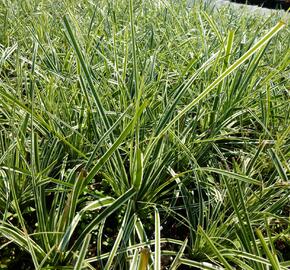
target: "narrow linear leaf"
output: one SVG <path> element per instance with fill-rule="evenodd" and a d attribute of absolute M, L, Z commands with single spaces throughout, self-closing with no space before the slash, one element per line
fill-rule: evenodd
<path fill-rule="evenodd" d="M 89 243 L 91 238 L 91 234 L 88 234 L 85 238 L 80 251 L 78 257 L 78 258 L 74 267 L 74 270 L 79 270 L 83 269 L 84 260 L 87 252 L 88 250 Z"/>
<path fill-rule="evenodd" d="M 161 233 L 160 228 L 160 219 L 159 212 L 157 208 L 155 208 L 155 252 L 154 265 L 154 269 L 156 270 L 160 270 L 161 268 L 161 255 L 160 234 Z"/>

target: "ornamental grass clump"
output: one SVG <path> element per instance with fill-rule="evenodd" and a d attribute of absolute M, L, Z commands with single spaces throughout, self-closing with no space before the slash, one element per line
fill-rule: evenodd
<path fill-rule="evenodd" d="M 8 0 L 1 3 L 0 75 L 0 268 L 7 269 L 244 269 L 252 270 L 288 269 L 290 265 L 289 250 L 289 187 L 290 133 L 289 79 L 290 49 L 288 21 L 277 12 L 268 17 L 241 12 L 229 6 L 215 8 L 212 3 L 197 2 L 190 6 L 186 1 L 92 1 L 19 1 Z"/>

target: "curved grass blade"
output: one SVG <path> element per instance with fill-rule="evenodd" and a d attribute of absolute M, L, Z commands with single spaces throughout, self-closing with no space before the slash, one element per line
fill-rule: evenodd
<path fill-rule="evenodd" d="M 1 222 L 0 229 L 1 234 L 3 235 L 12 241 L 16 243 L 21 247 L 30 252 L 30 249 L 28 241 L 30 242 L 30 245 L 33 249 L 38 259 L 39 258 L 43 258 L 47 255 L 46 254 L 42 248 L 36 243 L 27 235 L 26 235 L 16 227 L 3 222 Z"/>
<path fill-rule="evenodd" d="M 242 182 L 259 186 L 263 185 L 262 184 L 260 181 L 254 179 L 247 176 L 246 176 L 232 172 L 231 172 L 221 169 L 209 167 L 202 167 L 195 169 L 197 170 L 209 172 L 213 172 L 224 176 L 238 180 Z"/>
<path fill-rule="evenodd" d="M 75 251 L 81 244 L 85 236 L 91 232 L 101 221 L 107 218 L 121 207 L 136 194 L 136 191 L 132 188 L 129 189 L 129 190 L 117 199 L 108 207 L 103 211 L 94 219 L 85 228 L 79 236 L 71 249 L 71 251 Z M 70 252 L 69 257 L 72 256 Z"/>

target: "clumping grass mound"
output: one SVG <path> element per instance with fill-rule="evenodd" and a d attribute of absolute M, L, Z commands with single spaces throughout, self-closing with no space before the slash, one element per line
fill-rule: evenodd
<path fill-rule="evenodd" d="M 289 23 L 276 12 L 271 16 L 254 15 L 226 6 L 217 9 L 210 3 L 196 2 L 190 5 L 185 1 L 155 0 L 101 1 L 5 0 L 0 5 L 0 269 L 172 269 L 238 269 L 245 270 L 290 269 L 289 197 L 290 193 L 290 83 Z"/>

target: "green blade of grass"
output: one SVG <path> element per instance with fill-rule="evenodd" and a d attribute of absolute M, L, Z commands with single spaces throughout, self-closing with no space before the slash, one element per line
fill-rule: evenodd
<path fill-rule="evenodd" d="M 262 246 L 267 256 L 267 257 L 271 263 L 271 267 L 272 266 L 274 270 L 281 270 L 279 263 L 276 256 L 274 256 L 269 248 L 261 231 L 257 229 L 256 232 L 257 235 L 260 240 Z"/>
<path fill-rule="evenodd" d="M 132 130 L 134 126 L 134 125 L 136 122 L 134 117 L 127 126 L 122 132 L 119 137 L 118 137 L 114 143 L 108 150 L 99 160 L 95 166 L 94 166 L 88 174 L 85 180 L 84 185 L 86 185 L 92 180 L 95 175 L 103 165 L 110 157 L 116 150 L 120 145 L 126 137 Z M 144 103 L 140 108 L 138 113 L 135 115 L 140 115 L 146 105 L 146 103 Z"/>
<path fill-rule="evenodd" d="M 108 270 L 111 269 L 111 266 L 116 256 L 117 249 L 118 249 L 123 237 L 124 232 L 126 229 L 127 224 L 128 226 L 128 221 L 131 213 L 132 207 L 132 202 L 129 201 L 127 205 L 125 215 L 124 215 L 120 230 L 119 231 L 116 239 L 112 249 L 111 250 L 110 255 L 104 268 L 104 270 Z"/>
<path fill-rule="evenodd" d="M 159 270 L 161 269 L 161 253 L 160 236 L 160 232 L 161 234 L 160 227 L 160 219 L 159 212 L 157 208 L 155 208 L 155 245 L 154 262 L 154 269 Z"/>
<path fill-rule="evenodd" d="M 83 269 L 84 261 L 86 254 L 88 250 L 89 243 L 91 238 L 91 234 L 87 234 L 85 238 L 79 253 L 78 256 L 78 258 L 75 265 L 73 269 L 75 270 L 79 270 Z"/>
<path fill-rule="evenodd" d="M 184 258 L 180 259 L 180 263 L 191 267 L 197 268 L 203 270 L 223 270 L 224 268 L 216 266 L 210 263 L 204 262 L 199 262 L 187 259 L 182 259 Z"/>
<path fill-rule="evenodd" d="M 121 207 L 136 194 L 136 191 L 132 188 L 129 189 L 129 190 L 117 199 L 108 207 L 103 211 L 86 226 L 73 245 L 71 249 L 71 251 L 73 251 L 78 248 L 81 244 L 83 240 L 84 237 L 92 231 L 95 227 L 97 225 L 103 220 L 107 218 Z"/>
<path fill-rule="evenodd" d="M 196 170 L 198 170 L 208 172 L 212 172 L 238 180 L 242 182 L 259 186 L 263 185 L 262 184 L 260 181 L 253 179 L 247 176 L 224 170 L 216 168 L 206 167 L 207 168 L 201 167 Z"/>
<path fill-rule="evenodd" d="M 217 248 L 213 242 L 204 231 L 201 227 L 199 227 L 199 231 L 204 238 L 205 238 L 207 243 L 216 255 L 224 267 L 228 270 L 232 270 L 233 269 L 224 257 Z"/>
<path fill-rule="evenodd" d="M 181 258 L 184 254 L 185 249 L 187 245 L 188 239 L 185 239 L 184 243 L 183 241 L 183 244 L 179 250 L 176 256 L 169 269 L 170 270 L 175 270 L 179 267 L 180 263 L 180 260 Z"/>

